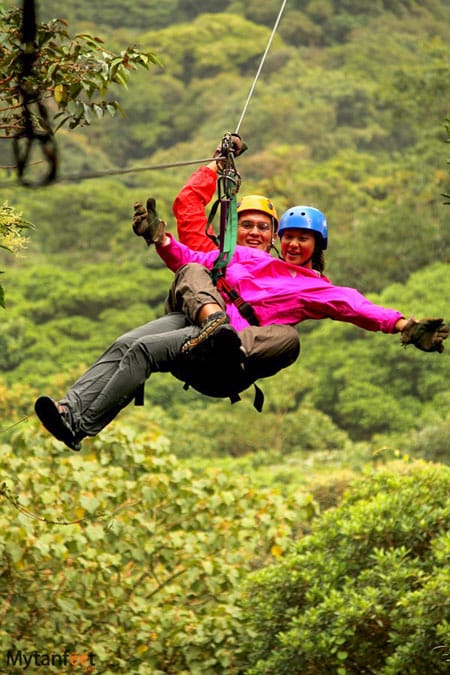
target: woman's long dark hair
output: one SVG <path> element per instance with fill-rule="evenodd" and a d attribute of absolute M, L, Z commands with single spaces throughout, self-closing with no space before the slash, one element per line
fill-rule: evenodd
<path fill-rule="evenodd" d="M 321 235 L 315 232 L 314 231 L 315 240 L 316 242 L 313 255 L 311 259 L 312 263 L 312 267 L 316 270 L 323 274 L 325 267 L 325 259 L 323 247 L 323 241 Z"/>

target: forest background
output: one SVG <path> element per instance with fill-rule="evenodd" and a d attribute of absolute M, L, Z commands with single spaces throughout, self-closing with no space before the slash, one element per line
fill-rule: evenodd
<path fill-rule="evenodd" d="M 6 505 L 17 505 L 17 499 L 49 516 L 73 508 L 73 489 L 78 495 L 77 516 L 95 519 L 71 547 L 105 545 L 100 513 L 127 503 L 126 475 L 135 487 L 143 478 L 133 461 L 150 472 L 164 471 L 170 482 L 161 479 L 158 490 L 185 488 L 193 502 L 180 500 L 173 522 L 196 507 L 194 478 L 202 476 L 225 510 L 229 493 L 238 504 L 244 489 L 248 502 L 246 546 L 235 566 L 241 573 L 282 557 L 318 513 L 339 503 L 344 489 L 367 471 L 401 457 L 400 475 L 417 459 L 447 464 L 450 435 L 449 356 L 401 349 L 398 337 L 368 333 L 347 324 L 308 321 L 299 327 L 303 353 L 295 364 L 262 385 L 267 400 L 262 415 L 253 410 L 251 390 L 236 404 L 202 397 L 166 374 L 155 375 L 147 384 L 145 409 L 127 408 L 100 438 L 84 442 L 83 456 L 58 460 L 65 450 L 48 439 L 32 415 L 33 401 L 42 391 L 57 398 L 118 334 L 161 315 L 171 275 L 131 231 L 132 204 L 153 195 L 174 232 L 171 204 L 195 166 L 144 171 L 145 167 L 209 158 L 224 132 L 235 129 L 279 8 L 279 2 L 189 2 L 181 0 L 87 3 L 66 1 L 63 12 L 72 30 L 101 36 L 110 48 L 121 49 L 128 42 L 155 53 L 163 64 L 134 74 L 126 91 L 117 94 L 126 115 L 57 134 L 62 179 L 51 187 L 30 190 L 19 186 L 12 171 L 1 170 L 1 198 L 35 225 L 22 256 L 0 255 L 6 304 L 0 337 L 0 408 Z M 250 149 L 237 163 L 243 179 L 241 193 L 270 194 L 281 214 L 290 204 L 311 203 L 326 213 L 331 233 L 326 272 L 336 284 L 356 287 L 375 302 L 417 315 L 448 316 L 450 235 L 444 195 L 449 189 L 447 137 L 450 3 L 436 0 L 394 2 L 291 0 L 286 9 L 240 130 Z M 64 562 L 72 549 L 61 534 L 36 534 L 24 515 L 10 535 L 17 542 L 16 563 L 23 563 L 23 576 L 15 576 L 16 589 L 37 582 L 30 562 L 45 575 L 51 555 L 61 558 L 58 572 L 70 587 Z M 165 659 L 160 672 L 217 672 L 192 666 L 196 659 L 205 664 L 205 646 L 196 657 L 183 651 L 183 667 L 168 654 L 169 613 L 164 623 L 160 606 L 146 620 Z M 237 633 L 228 626 L 210 657 L 227 664 Z M 126 660 L 97 633 L 95 652 L 108 663 L 114 650 L 117 672 Z M 94 609 L 79 606 L 75 589 L 62 611 L 71 614 L 75 626 Z M 62 15 L 59 4 L 50 0 L 38 8 L 41 21 Z M 0 142 L 0 165 L 13 164 L 10 141 Z M 144 524 L 138 508 L 128 514 L 128 533 Z M 135 667 L 148 674 L 143 636 Z M 233 547 L 231 537 L 209 553 L 215 560 Z M 267 512 L 264 548 L 254 534 L 261 526 L 261 511 Z M 125 173 L 83 180 L 83 173 L 119 170 Z M 130 555 L 130 578 L 147 561 Z M 214 562 L 203 572 L 213 585 L 219 574 Z M 118 487 L 112 487 L 114 468 L 105 466 L 118 461 Z M 50 626 L 56 621 L 54 606 L 44 610 Z M 219 528 L 229 528 L 236 515 L 228 513 Z M 261 503 L 253 504 L 249 486 L 256 486 Z M 157 512 L 171 497 L 156 490 L 160 497 Z M 167 565 L 179 543 L 157 565 Z M 76 629 L 66 642 L 79 647 Z M 209 618 L 220 611 L 207 604 Z M 54 483 L 55 475 L 73 488 Z M 132 546 L 113 555 L 128 556 Z M 137 602 L 134 619 L 143 618 Z M 16 522 L 7 510 L 4 522 Z M 31 467 L 40 484 L 32 484 Z M 48 646 L 50 629 L 41 638 Z"/>

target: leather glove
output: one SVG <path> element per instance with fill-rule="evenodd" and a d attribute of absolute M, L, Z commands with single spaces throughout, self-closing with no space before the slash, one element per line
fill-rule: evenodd
<path fill-rule="evenodd" d="M 448 336 L 449 331 L 448 327 L 441 318 L 425 318 L 418 321 L 411 317 L 401 332 L 401 343 L 405 348 L 408 344 L 412 344 L 417 348 L 423 351 L 430 352 L 436 351 L 440 353 L 444 352 L 444 346 L 443 342 Z"/>
<path fill-rule="evenodd" d="M 248 148 L 248 147 L 239 134 L 232 133 L 230 134 L 231 138 L 232 149 L 235 157 L 239 156 L 245 152 Z M 216 149 L 214 154 L 214 158 L 226 155 L 227 147 L 226 148 L 227 138 L 227 133 L 222 139 Z"/>
<path fill-rule="evenodd" d="M 135 234 L 144 238 L 148 245 L 161 243 L 165 236 L 166 223 L 158 217 L 156 210 L 156 200 L 153 198 L 148 198 L 146 202 L 146 208 L 139 202 L 134 203 L 134 212 L 132 228 Z"/>

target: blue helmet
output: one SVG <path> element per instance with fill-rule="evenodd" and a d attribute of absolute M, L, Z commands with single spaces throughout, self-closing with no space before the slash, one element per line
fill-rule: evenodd
<path fill-rule="evenodd" d="M 328 230 L 326 218 L 322 212 L 314 207 L 299 205 L 288 209 L 281 217 L 278 230 L 278 235 L 280 238 L 286 229 L 304 229 L 311 230 L 318 233 L 321 237 L 322 241 L 322 248 L 326 250 L 328 241 Z"/>

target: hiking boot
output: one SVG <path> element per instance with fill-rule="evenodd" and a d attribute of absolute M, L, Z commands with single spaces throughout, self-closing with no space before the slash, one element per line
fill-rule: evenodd
<path fill-rule="evenodd" d="M 201 345 L 206 341 L 222 326 L 229 323 L 229 319 L 226 313 L 222 311 L 212 313 L 200 326 L 200 331 L 196 336 L 186 339 L 180 350 L 182 354 L 190 354 L 195 349 Z"/>
<path fill-rule="evenodd" d="M 45 396 L 41 396 L 36 400 L 34 408 L 37 416 L 47 431 L 53 435 L 58 440 L 62 442 L 73 451 L 79 451 L 81 448 L 81 440 L 72 430 L 69 420 L 69 411 L 67 407 L 58 403 L 49 397 Z"/>

